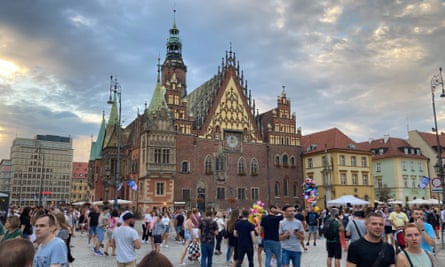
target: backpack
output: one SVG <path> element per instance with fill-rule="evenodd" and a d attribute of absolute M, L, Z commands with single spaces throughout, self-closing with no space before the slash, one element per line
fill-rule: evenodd
<path fill-rule="evenodd" d="M 436 217 L 432 212 L 427 212 L 427 223 L 431 224 L 433 227 L 437 224 Z"/>
<path fill-rule="evenodd" d="M 328 240 L 334 240 L 339 238 L 339 235 L 338 228 L 333 224 L 335 220 L 334 218 L 330 218 L 328 219 L 327 219 L 323 226 L 323 231 L 324 237 Z"/>
<path fill-rule="evenodd" d="M 349 220 L 349 216 L 347 215 L 343 215 L 342 222 L 344 227 L 346 228 L 347 224 L 348 226 Z"/>

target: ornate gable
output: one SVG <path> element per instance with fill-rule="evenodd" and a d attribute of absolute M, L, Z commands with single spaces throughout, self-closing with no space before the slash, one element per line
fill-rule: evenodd
<path fill-rule="evenodd" d="M 226 79 L 222 82 L 217 94 L 214 99 L 212 107 L 203 124 L 200 135 L 205 138 L 214 138 L 219 139 L 224 138 L 227 136 L 226 132 L 233 132 L 239 133 L 244 142 L 261 142 L 256 125 L 254 117 L 248 104 L 248 100 L 240 87 L 233 68 L 229 68 L 225 76 Z"/>

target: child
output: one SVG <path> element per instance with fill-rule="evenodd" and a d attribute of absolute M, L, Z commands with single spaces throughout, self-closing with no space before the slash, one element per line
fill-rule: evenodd
<path fill-rule="evenodd" d="M 152 233 L 154 241 L 155 249 L 156 252 L 160 252 L 160 246 L 162 242 L 162 236 L 165 231 L 165 225 L 161 222 L 161 218 L 158 216 L 157 216 L 154 223 Z"/>

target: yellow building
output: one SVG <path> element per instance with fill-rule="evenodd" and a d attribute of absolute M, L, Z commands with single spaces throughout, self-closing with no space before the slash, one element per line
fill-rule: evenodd
<path fill-rule="evenodd" d="M 333 128 L 324 131 L 302 136 L 303 162 L 303 167 L 304 177 L 313 179 L 317 186 L 319 196 L 316 206 L 322 208 L 326 207 L 327 201 L 346 195 L 353 195 L 357 197 L 369 201 L 372 205 L 374 202 L 374 184 L 372 172 L 371 152 L 358 148 L 356 143 L 337 128 Z"/>
<path fill-rule="evenodd" d="M 72 177 L 71 198 L 71 202 L 88 201 L 90 200 L 89 196 L 88 175 L 88 162 L 73 162 L 72 165 Z"/>

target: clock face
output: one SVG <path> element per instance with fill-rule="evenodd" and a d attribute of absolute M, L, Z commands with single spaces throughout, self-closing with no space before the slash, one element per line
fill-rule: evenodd
<path fill-rule="evenodd" d="M 237 137 L 233 135 L 229 135 L 227 138 L 227 143 L 229 147 L 234 148 L 238 145 L 238 139 Z"/>

